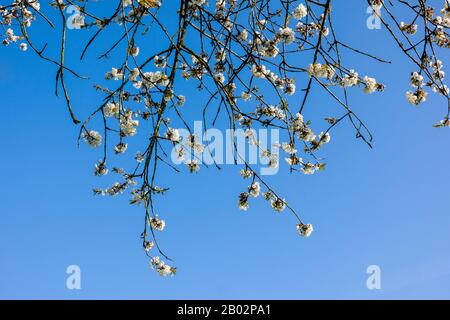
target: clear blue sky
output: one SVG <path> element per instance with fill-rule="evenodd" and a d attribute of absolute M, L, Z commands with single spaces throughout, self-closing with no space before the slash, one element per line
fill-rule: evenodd
<path fill-rule="evenodd" d="M 165 174 L 164 179 L 174 182 L 161 207 L 168 225 L 161 238 L 166 251 L 175 258 L 180 273 L 174 278 L 162 278 L 150 270 L 139 239 L 143 221 L 143 209 L 127 205 L 127 196 L 115 198 L 94 198 L 90 189 L 100 183 L 92 174 L 93 164 L 100 156 L 88 148 L 76 146 L 77 128 L 71 125 L 62 99 L 53 95 L 55 68 L 37 59 L 31 52 L 21 53 L 13 47 L 1 48 L 0 71 L 0 94 L 2 98 L 1 154 L 2 182 L 0 188 L 0 298 L 47 298 L 66 299 L 89 298 L 187 299 L 206 298 L 260 299 L 361 298 L 450 298 L 449 173 L 448 169 L 450 130 L 431 128 L 444 114 L 443 100 L 433 97 L 418 109 L 407 104 L 404 96 L 411 70 L 384 30 L 369 31 L 366 27 L 366 7 L 363 1 L 351 0 L 334 6 L 336 29 L 344 31 L 342 37 L 356 47 L 393 60 L 393 66 L 381 65 L 349 54 L 349 60 L 360 73 L 374 76 L 388 86 L 384 94 L 362 95 L 358 89 L 350 93 L 351 105 L 365 119 L 375 136 L 373 151 L 356 139 L 349 125 L 340 126 L 332 135 L 332 142 L 321 153 L 327 157 L 328 169 L 315 176 L 291 175 L 284 170 L 270 180 L 316 229 L 309 239 L 298 238 L 294 229 L 294 221 L 288 213 L 276 214 L 260 201 L 253 202 L 250 210 L 244 213 L 236 208 L 237 193 L 245 186 L 234 168 L 225 166 L 223 170 L 203 169 L 196 176 Z M 70 81 L 75 106 L 82 114 L 95 107 L 101 98 L 86 84 Z M 75 264 L 82 269 L 82 290 L 66 290 L 66 267 Z M 381 290 L 369 291 L 366 287 L 366 267 L 373 264 L 381 266 Z M 98 62 L 85 66 L 103 74 L 112 62 Z M 313 101 L 319 108 L 337 108 L 321 104 L 320 96 Z M 450 65 L 449 54 L 440 57 L 446 66 Z M 70 31 L 69 37 L 77 39 L 79 31 Z M 187 95 L 194 106 L 197 98 Z M 39 33 L 50 32 L 43 26 Z"/>

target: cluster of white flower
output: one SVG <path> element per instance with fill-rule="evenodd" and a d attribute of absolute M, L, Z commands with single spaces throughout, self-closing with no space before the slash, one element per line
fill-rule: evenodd
<path fill-rule="evenodd" d="M 226 79 L 225 78 L 224 74 L 222 73 L 217 73 L 216 75 L 215 73 L 214 79 L 218 82 L 222 84 L 224 83 Z"/>
<path fill-rule="evenodd" d="M 297 153 L 297 149 L 296 149 L 294 144 L 292 143 L 283 142 L 281 145 L 282 150 L 287 153 L 289 154 L 293 154 Z"/>
<path fill-rule="evenodd" d="M 312 234 L 313 230 L 313 228 L 312 224 L 305 224 L 301 223 L 297 225 L 297 230 L 300 236 L 304 237 L 308 237 Z"/>
<path fill-rule="evenodd" d="M 167 75 L 164 72 L 158 71 L 154 72 L 145 72 L 142 77 L 142 82 L 141 80 L 140 85 L 142 85 L 146 87 L 147 88 L 152 88 L 156 86 L 160 86 L 165 87 L 169 84 L 169 80 Z"/>
<path fill-rule="evenodd" d="M 9 28 L 6 31 L 5 35 L 7 36 L 5 38 L 2 42 L 5 46 L 9 45 L 11 43 L 15 43 L 22 39 L 23 39 L 23 37 L 15 35 L 13 29 Z M 19 44 L 19 46 L 22 51 L 26 51 L 27 49 L 27 44 L 23 42 Z"/>
<path fill-rule="evenodd" d="M 263 39 L 261 35 L 257 34 L 258 35 L 255 39 L 254 44 L 255 42 L 255 46 L 254 51 L 259 55 L 262 57 L 272 58 L 276 58 L 278 56 L 280 49 L 279 51 L 278 44 L 278 39 L 271 40 Z"/>
<path fill-rule="evenodd" d="M 450 118 L 446 118 L 442 120 L 438 123 L 434 125 L 434 127 L 438 127 L 436 128 L 443 127 L 450 127 Z"/>
<path fill-rule="evenodd" d="M 260 186 L 259 182 L 255 181 L 248 187 L 248 192 L 251 196 L 256 197 L 258 197 L 260 193 Z"/>
<path fill-rule="evenodd" d="M 135 159 L 138 163 L 142 163 L 144 159 L 144 155 L 142 153 L 138 152 L 137 154 L 136 152 Z"/>
<path fill-rule="evenodd" d="M 139 125 L 139 121 L 135 119 L 133 119 L 133 112 L 130 110 L 126 110 L 123 115 L 122 114 L 119 120 L 121 133 L 121 135 L 122 135 L 126 137 L 133 136 L 137 133 L 137 128 Z"/>
<path fill-rule="evenodd" d="M 15 35 L 13 30 L 14 29 L 8 28 L 5 33 L 5 37 L 2 42 L 3 45 L 7 46 L 12 43 L 16 43 L 19 41 L 24 39 L 24 37 Z M 28 48 L 28 46 L 26 42 L 23 42 L 19 43 L 19 49 L 22 51 L 26 51 Z"/>
<path fill-rule="evenodd" d="M 92 130 L 88 132 L 83 132 L 82 137 L 84 141 L 90 145 L 90 146 L 95 148 L 96 147 L 100 146 L 102 142 L 102 136 L 96 131 Z"/>
<path fill-rule="evenodd" d="M 162 231 L 164 230 L 165 226 L 165 221 L 160 219 L 156 216 L 150 219 L 149 219 L 148 223 L 151 227 L 153 230 Z"/>
<path fill-rule="evenodd" d="M 200 142 L 199 137 L 195 134 L 189 134 L 186 138 L 184 142 L 184 143 L 187 147 L 192 148 L 195 153 L 202 153 L 204 150 L 205 146 Z"/>
<path fill-rule="evenodd" d="M 419 105 L 427 100 L 428 94 L 424 88 L 427 87 L 431 87 L 432 91 L 442 95 L 448 98 L 450 91 L 447 85 L 443 83 L 445 77 L 445 73 L 443 70 L 443 65 L 442 61 L 431 56 L 428 61 L 429 73 L 427 73 L 429 76 L 429 81 L 425 83 L 424 75 L 420 72 L 415 72 L 411 73 L 410 82 L 411 87 L 414 88 L 414 91 L 406 91 L 406 97 L 408 102 L 414 105 Z"/>
<path fill-rule="evenodd" d="M 272 152 L 268 149 L 266 149 L 262 151 L 261 154 L 262 157 L 267 159 L 267 165 L 268 167 L 273 169 L 278 167 L 279 163 L 279 157 L 278 153 L 274 152 Z"/>
<path fill-rule="evenodd" d="M 424 84 L 424 77 L 420 74 L 417 72 L 413 72 L 411 75 L 410 82 L 411 86 L 415 88 L 418 88 L 423 86 Z"/>
<path fill-rule="evenodd" d="M 330 80 L 332 83 L 336 83 L 345 88 L 359 85 L 360 83 L 364 83 L 365 85 L 362 92 L 370 94 L 376 91 L 384 91 L 384 85 L 376 81 L 376 79 L 368 76 L 366 76 L 361 80 L 357 71 L 351 70 L 341 78 L 337 77 L 335 69 L 327 64 L 313 63 L 308 66 L 307 72 L 310 77 L 322 78 Z"/>
<path fill-rule="evenodd" d="M 94 175 L 99 176 L 107 175 L 108 171 L 104 160 L 99 160 L 95 166 L 95 168 Z"/>
<path fill-rule="evenodd" d="M 292 14 L 292 15 L 295 19 L 300 20 L 307 16 L 308 15 L 308 11 L 306 6 L 302 3 L 297 6 Z"/>
<path fill-rule="evenodd" d="M 285 112 L 279 106 L 267 105 L 269 106 L 257 107 L 255 113 L 258 116 L 263 115 L 270 118 L 276 118 L 280 120 L 286 119 L 285 118 Z"/>
<path fill-rule="evenodd" d="M 444 2 L 444 6 L 440 11 L 440 12 L 442 16 L 436 16 L 436 17 L 433 22 L 444 27 L 450 27 L 450 3 L 447 1 Z"/>
<path fill-rule="evenodd" d="M 121 154 L 125 153 L 128 147 L 128 144 L 126 143 L 121 142 L 116 145 L 115 144 L 114 150 L 116 154 Z"/>
<path fill-rule="evenodd" d="M 335 73 L 335 69 L 327 64 L 313 63 L 308 66 L 308 70 L 307 71 L 309 76 L 311 77 L 313 76 L 319 78 L 324 78 L 330 80 L 334 77 Z"/>
<path fill-rule="evenodd" d="M 200 166 L 198 161 L 195 159 L 189 159 L 185 161 L 185 163 L 190 173 L 194 173 L 199 171 L 200 170 Z"/>
<path fill-rule="evenodd" d="M 403 22 L 401 22 L 400 25 L 400 30 L 410 35 L 412 35 L 416 34 L 418 29 L 418 25 L 416 24 L 407 24 Z"/>
<path fill-rule="evenodd" d="M 154 63 L 155 67 L 162 69 L 166 67 L 167 65 L 167 57 L 163 56 L 158 56 L 158 55 L 154 57 Z"/>
<path fill-rule="evenodd" d="M 143 245 L 144 247 L 145 252 L 149 252 L 154 246 L 154 243 L 151 241 L 145 241 Z"/>
<path fill-rule="evenodd" d="M 164 137 L 172 142 L 180 142 L 181 137 L 180 136 L 178 129 L 171 128 L 169 127 L 166 132 L 164 136 Z"/>
<path fill-rule="evenodd" d="M 20 16 L 21 18 L 21 23 L 26 27 L 30 27 L 32 23 L 36 18 L 35 14 L 33 14 L 33 11 L 40 12 L 41 6 L 38 0 L 29 0 L 25 1 L 19 0 L 14 0 L 10 5 L 5 7 L 0 5 L 1 24 L 10 26 L 12 25 L 12 21 L 16 19 Z"/>
<path fill-rule="evenodd" d="M 264 78 L 271 72 L 263 65 L 255 65 L 254 63 L 251 70 L 254 77 L 259 78 Z"/>
<path fill-rule="evenodd" d="M 252 97 L 251 93 L 247 92 L 244 92 L 244 90 L 241 94 L 241 98 L 246 102 L 250 101 L 250 100 Z"/>
<path fill-rule="evenodd" d="M 371 77 L 366 76 L 363 79 L 364 84 L 365 82 L 365 86 L 363 90 L 365 93 L 370 94 L 376 91 L 383 91 L 384 89 L 384 85 L 377 82 L 375 78 L 371 78 Z"/>
<path fill-rule="evenodd" d="M 204 54 L 200 56 L 191 55 L 192 66 L 188 67 L 185 63 L 181 64 L 183 78 L 187 80 L 191 78 L 191 77 L 195 79 L 202 79 L 203 76 L 208 73 L 207 69 L 208 63 L 208 57 Z"/>
<path fill-rule="evenodd" d="M 295 79 L 291 78 L 282 78 L 277 75 L 273 72 L 272 72 L 263 65 L 258 65 L 254 64 L 251 69 L 252 75 L 256 78 L 265 78 L 271 83 L 278 88 L 284 93 L 290 96 L 294 95 L 296 91 Z M 241 97 L 246 101 L 250 100 L 251 94 L 247 92 L 242 92 Z"/>
<path fill-rule="evenodd" d="M 383 6 L 383 1 L 385 0 L 370 0 L 369 2 L 371 7 L 375 10 L 380 10 Z"/>
<path fill-rule="evenodd" d="M 245 29 L 241 29 L 243 30 L 238 31 L 237 37 L 238 41 L 243 42 L 249 41 L 248 40 L 248 31 Z"/>
<path fill-rule="evenodd" d="M 288 44 L 289 44 L 295 41 L 295 34 L 293 30 L 289 27 L 284 27 L 286 28 L 280 28 L 279 35 L 280 38 L 283 43 Z"/>
<path fill-rule="evenodd" d="M 118 81 L 118 80 L 122 80 L 124 75 L 122 69 L 118 69 L 113 67 L 110 71 L 105 74 L 105 77 L 107 80 L 112 79 Z"/>
<path fill-rule="evenodd" d="M 240 171 L 240 175 L 245 179 L 247 179 L 253 176 L 253 171 L 252 171 L 248 169 L 241 169 Z"/>
<path fill-rule="evenodd" d="M 422 75 L 414 71 L 411 75 L 410 82 L 411 86 L 417 90 L 413 91 L 410 91 L 406 92 L 406 98 L 408 102 L 416 106 L 426 101 L 428 94 L 422 87 L 424 84 L 423 79 L 424 79 Z"/>
<path fill-rule="evenodd" d="M 158 257 L 153 257 L 150 263 L 152 268 L 153 268 L 162 276 L 175 275 L 176 273 L 176 268 L 172 267 L 171 266 L 167 264 Z"/>
<path fill-rule="evenodd" d="M 136 185 L 136 181 L 128 177 L 125 177 L 125 181 L 123 183 L 115 182 L 111 187 L 104 189 L 98 188 L 94 188 L 93 191 L 95 195 L 110 196 L 115 196 L 121 194 L 127 189 L 131 186 L 132 186 Z M 119 174 L 123 174 L 122 170 L 118 168 L 114 168 L 114 172 Z M 125 173 L 124 176 L 126 176 Z"/>
<path fill-rule="evenodd" d="M 190 1 L 192 5 L 201 6 L 205 5 L 206 3 L 207 5 L 207 0 L 194 0 Z"/>
<path fill-rule="evenodd" d="M 450 6 L 449 1 L 445 0 L 444 6 L 440 11 L 441 15 L 433 18 L 433 23 L 437 26 L 433 32 L 433 41 L 436 42 L 439 47 L 443 47 L 447 48 L 450 47 L 450 38 L 448 32 L 446 31 L 450 26 Z M 434 12 L 431 8 L 429 14 L 431 16 L 430 19 L 434 14 Z"/>
<path fill-rule="evenodd" d="M 118 104 L 119 103 L 109 102 L 108 102 L 104 108 L 104 113 L 106 117 L 118 117 L 119 115 L 120 108 Z"/>
<path fill-rule="evenodd" d="M 273 196 L 270 200 L 271 207 L 277 212 L 281 212 L 285 210 L 286 206 L 286 202 L 285 199 L 283 199 Z"/>
<path fill-rule="evenodd" d="M 358 85 L 360 80 L 359 81 L 359 76 L 357 72 L 353 70 L 350 70 L 348 74 L 347 74 L 341 79 L 340 84 L 343 87 L 350 87 Z"/>
<path fill-rule="evenodd" d="M 133 57 L 137 57 L 138 56 L 140 51 L 139 47 L 131 47 L 129 50 L 129 54 L 133 56 Z"/>
<path fill-rule="evenodd" d="M 310 162 L 307 162 L 303 164 L 303 168 L 301 168 L 302 172 L 306 175 L 310 175 L 314 174 L 316 170 L 320 170 L 321 168 L 321 164 L 316 164 L 316 165 Z"/>
<path fill-rule="evenodd" d="M 438 59 L 432 58 L 429 63 L 429 67 L 431 68 L 432 78 L 433 82 L 432 87 L 433 92 L 441 94 L 445 96 L 449 95 L 450 91 L 447 85 L 443 83 L 443 82 L 445 78 L 445 73 L 443 69 L 443 65 L 442 61 Z"/>
<path fill-rule="evenodd" d="M 418 105 L 426 101 L 428 94 L 426 91 L 421 88 L 419 88 L 415 91 L 408 91 L 407 90 L 406 97 L 409 103 L 417 106 Z"/>
<path fill-rule="evenodd" d="M 157 8 L 161 6 L 161 2 L 157 0 L 138 0 L 139 4 L 140 4 L 147 8 Z M 123 0 L 124 6 L 130 5 L 132 4 L 132 0 Z"/>
<path fill-rule="evenodd" d="M 248 210 L 249 206 L 249 197 L 255 197 L 255 198 L 259 196 L 261 192 L 261 187 L 259 181 L 253 181 L 249 187 L 247 192 L 243 192 L 239 194 L 238 204 L 238 208 L 243 211 Z M 262 197 L 267 201 L 269 201 L 272 208 L 274 210 L 277 212 L 281 212 L 284 211 L 287 205 L 285 199 L 282 199 L 276 196 L 272 191 L 269 190 L 263 193 L 262 192 Z M 242 169 L 240 173 L 245 179 L 253 175 L 251 170 L 246 169 Z"/>
<path fill-rule="evenodd" d="M 312 149 L 315 150 L 319 148 L 323 145 L 329 143 L 331 139 L 329 132 L 323 133 L 325 132 L 321 132 L 318 137 L 311 141 Z"/>
<path fill-rule="evenodd" d="M 216 4 L 215 13 L 217 17 L 222 18 L 226 16 L 225 14 L 226 10 L 226 4 L 227 4 L 226 0 L 216 0 Z"/>
<path fill-rule="evenodd" d="M 298 138 L 309 144 L 309 146 L 305 147 L 305 151 L 311 152 L 316 150 L 331 141 L 331 137 L 329 132 L 321 132 L 317 137 L 316 135 L 304 120 L 303 116 L 299 112 L 294 117 L 290 119 L 290 129 L 296 134 Z M 282 150 L 288 154 L 288 157 L 284 159 L 290 167 L 300 166 L 300 170 L 305 174 L 313 174 L 317 170 L 324 170 L 325 164 L 319 162 L 315 164 L 309 162 L 305 162 L 302 158 L 297 155 L 298 150 L 295 147 L 295 142 L 286 143 L 288 142 L 283 142 L 280 146 Z"/>
<path fill-rule="evenodd" d="M 325 27 L 322 28 L 322 24 L 313 22 L 309 23 L 304 23 L 300 20 L 296 25 L 296 30 L 298 33 L 304 37 L 312 37 L 319 34 L 320 32 L 323 36 L 327 37 L 329 34 L 329 28 L 325 26 Z"/>
<path fill-rule="evenodd" d="M 248 210 L 249 206 L 249 200 L 248 202 L 249 195 L 247 192 L 243 192 L 239 194 L 238 207 L 240 210 L 244 211 Z"/>

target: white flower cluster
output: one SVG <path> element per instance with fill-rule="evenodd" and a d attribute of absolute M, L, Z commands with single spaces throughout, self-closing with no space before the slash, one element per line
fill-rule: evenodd
<path fill-rule="evenodd" d="M 334 77 L 335 73 L 335 71 L 333 67 L 326 64 L 323 65 L 319 63 L 313 63 L 308 66 L 308 70 L 307 70 L 309 77 L 314 76 L 318 78 L 324 78 L 330 80 Z"/>
<path fill-rule="evenodd" d="M 444 2 L 444 7 L 440 10 L 441 16 L 436 16 L 433 22 L 443 27 L 450 27 L 450 3 L 447 1 Z"/>
<path fill-rule="evenodd" d="M 437 25 L 437 26 L 433 32 L 434 40 L 438 46 L 446 48 L 450 47 L 450 37 L 447 30 L 450 26 L 450 3 L 446 0 L 444 1 L 444 7 L 440 11 L 441 15 L 433 18 L 433 23 Z M 431 17 L 434 13 L 432 10 L 430 14 Z"/>
<path fill-rule="evenodd" d="M 138 0 L 139 4 L 140 4 L 147 8 L 157 8 L 161 6 L 161 2 L 157 0 Z M 123 3 L 125 7 L 132 4 L 132 0 L 123 0 Z"/>
<path fill-rule="evenodd" d="M 14 0 L 10 6 L 6 7 L 0 6 L 0 18 L 1 16 L 0 24 L 4 26 L 12 26 L 14 20 L 18 19 L 20 14 L 21 20 L 21 24 L 26 28 L 31 26 L 36 17 L 34 12 L 38 12 L 40 9 L 40 3 L 36 0 L 30 0 L 23 3 L 19 0 Z M 5 34 L 2 43 L 5 47 L 11 44 L 17 44 L 21 51 L 26 51 L 28 48 L 28 44 L 25 42 L 19 42 L 25 39 L 24 35 L 19 36 L 15 35 L 13 28 L 6 28 Z"/>
<path fill-rule="evenodd" d="M 249 187 L 248 185 L 248 191 L 240 193 L 238 201 L 238 208 L 243 211 L 248 210 L 249 206 L 249 197 L 253 197 L 255 198 L 259 196 L 261 192 L 261 187 L 259 181 L 253 181 Z M 268 190 L 262 194 L 263 198 L 267 201 L 269 201 L 272 208 L 274 210 L 277 212 L 281 212 L 285 210 L 286 206 L 286 201 L 274 195 L 272 191 Z M 244 178 L 248 178 L 254 175 L 251 171 L 247 169 L 243 169 L 239 172 Z"/>
<path fill-rule="evenodd" d="M 443 70 L 443 65 L 442 61 L 431 56 L 428 61 L 428 68 L 424 71 L 411 73 L 410 80 L 410 86 L 415 89 L 412 92 L 411 90 L 406 92 L 406 97 L 409 103 L 416 106 L 426 101 L 429 94 L 425 91 L 425 87 L 431 87 L 432 91 L 441 95 L 448 97 L 450 93 L 449 87 L 445 84 L 443 82 L 445 78 L 445 73 Z M 425 83 L 424 73 L 424 72 L 428 75 L 429 81 Z"/>
<path fill-rule="evenodd" d="M 102 142 L 102 137 L 97 131 L 93 130 L 92 130 L 88 132 L 83 132 L 82 137 L 84 141 L 90 145 L 90 146 L 95 148 L 96 147 L 100 146 Z"/>
<path fill-rule="evenodd" d="M 383 4 L 384 0 L 369 0 L 369 3 L 371 7 L 375 10 L 380 10 L 383 6 Z"/>
<path fill-rule="evenodd" d="M 360 79 L 359 75 L 356 71 L 352 70 L 349 71 L 341 78 L 338 77 L 334 68 L 328 64 L 314 63 L 309 65 L 307 71 L 309 76 L 312 77 L 321 78 L 329 80 L 333 83 L 345 88 L 359 85 L 359 84 L 364 82 L 365 86 L 362 92 L 370 94 L 376 91 L 384 91 L 384 85 L 377 82 L 376 79 L 368 76 L 366 76 L 362 79 Z"/>
<path fill-rule="evenodd" d="M 292 14 L 292 15 L 295 19 L 300 20 L 307 16 L 308 15 L 308 11 L 306 6 L 302 3 L 297 6 Z"/>
<path fill-rule="evenodd" d="M 370 94 L 376 91 L 383 91 L 384 89 L 384 85 L 377 83 L 376 79 L 366 76 L 363 79 L 364 84 L 365 82 L 365 88 L 364 86 L 363 92 Z"/>
<path fill-rule="evenodd" d="M 166 132 L 164 136 L 164 137 L 172 142 L 180 142 L 181 137 L 180 136 L 178 129 L 171 128 L 169 127 Z"/>
<path fill-rule="evenodd" d="M 153 230 L 162 231 L 164 230 L 165 226 L 165 221 L 160 219 L 156 216 L 152 218 L 147 223 L 151 226 Z"/>
<path fill-rule="evenodd" d="M 297 230 L 300 236 L 304 237 L 308 237 L 312 234 L 313 230 L 313 226 L 310 224 L 305 224 L 301 223 L 297 225 Z"/>
<path fill-rule="evenodd" d="M 401 22 L 400 25 L 400 30 L 410 35 L 412 35 L 416 34 L 418 29 L 418 25 L 416 24 L 407 24 L 403 22 Z"/>
<path fill-rule="evenodd" d="M 172 267 L 171 266 L 167 264 L 158 257 L 157 256 L 152 258 L 150 263 L 152 268 L 153 268 L 162 276 L 176 275 L 176 268 Z"/>

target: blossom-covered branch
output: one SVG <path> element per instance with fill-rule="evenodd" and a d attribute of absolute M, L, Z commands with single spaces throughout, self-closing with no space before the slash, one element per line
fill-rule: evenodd
<path fill-rule="evenodd" d="M 343 56 L 342 52 L 349 52 L 387 66 L 390 62 L 343 42 L 334 26 L 333 5 L 340 6 L 341 2 L 329 0 L 215 0 L 176 0 L 176 9 L 166 1 L 144 0 L 89 1 L 59 0 L 42 6 L 37 0 L 15 0 L 0 7 L 5 46 L 17 46 L 22 52 L 30 48 L 42 59 L 56 66 L 57 95 L 61 89 L 72 121 L 79 126 L 79 138 L 94 148 L 101 147 L 102 156 L 95 166 L 94 175 L 104 176 L 111 172 L 118 178 L 110 187 L 93 189 L 96 195 L 114 196 L 130 190 L 131 204 L 142 206 L 145 213 L 142 240 L 144 250 L 151 260 L 151 265 L 162 275 L 174 275 L 176 270 L 158 242 L 157 234 L 165 229 L 165 224 L 156 201 L 171 186 L 161 186 L 158 178 L 162 170 L 181 171 L 171 160 L 171 149 L 175 150 L 178 160 L 184 163 L 188 172 L 194 173 L 207 164 L 201 162 L 202 155 L 211 151 L 189 124 L 188 118 L 201 117 L 205 129 L 219 125 L 235 131 L 242 130 L 248 144 L 258 149 L 271 168 L 280 167 L 279 156 L 283 152 L 287 169 L 293 173 L 313 174 L 326 168 L 320 150 L 330 142 L 332 131 L 343 122 L 351 123 L 357 138 L 372 146 L 372 134 L 359 115 L 349 105 L 348 90 L 359 90 L 366 95 L 385 91 L 385 86 L 373 77 L 360 74 Z M 449 48 L 450 5 L 448 0 L 439 8 L 430 7 L 425 0 L 367 1 L 391 37 L 393 47 L 398 47 L 414 68 L 409 80 L 411 88 L 405 95 L 412 105 L 422 104 L 432 92 L 441 96 L 446 103 L 445 116 L 434 126 L 439 127 L 450 126 L 450 107 L 449 90 L 444 81 L 443 62 L 438 58 L 439 51 Z M 78 118 L 76 106 L 72 106 L 70 90 L 65 79 L 71 77 L 89 81 L 70 67 L 71 62 L 66 60 L 67 26 L 86 32 L 90 36 L 79 55 L 82 61 L 86 60 L 102 35 L 107 34 L 111 43 L 107 46 L 103 43 L 98 58 L 114 61 L 109 70 L 105 70 L 105 82 L 95 84 L 95 88 L 104 99 L 83 121 Z M 242 177 L 249 181 L 238 196 L 238 209 L 247 210 L 254 198 L 262 198 L 277 212 L 287 211 L 292 213 L 299 236 L 308 237 L 314 230 L 264 176 L 258 173 L 258 166 L 246 160 L 233 136 L 232 143 L 234 161 Z M 37 22 L 60 30 L 58 52 L 50 52 L 47 43 L 36 44 L 29 32 Z M 309 121 L 318 106 L 312 106 L 311 99 L 317 91 L 336 105 L 335 111 L 321 121 Z M 281 140 L 266 148 L 255 133 L 259 128 L 276 129 L 282 133 Z M 207 100 L 200 108 L 190 105 L 188 92 L 182 92 L 186 82 L 197 88 Z M 128 164 L 125 168 L 113 165 L 116 157 L 126 157 L 130 153 Z M 165 9 L 174 17 L 170 22 L 160 18 Z M 142 152 L 130 152 L 132 143 L 141 143 L 138 147 Z M 133 139 L 139 133 L 146 136 L 144 141 Z M 159 45 L 148 46 L 149 39 Z M 408 11 L 408 19 L 402 17 Z"/>

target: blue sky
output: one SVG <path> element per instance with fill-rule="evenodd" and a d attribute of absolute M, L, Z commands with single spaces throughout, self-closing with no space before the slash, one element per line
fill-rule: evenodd
<path fill-rule="evenodd" d="M 139 239 L 143 221 L 143 209 L 128 205 L 126 196 L 115 198 L 94 198 L 90 189 L 100 183 L 92 174 L 93 163 L 101 156 L 91 149 L 75 144 L 78 131 L 68 119 L 63 99 L 54 96 L 54 67 L 36 59 L 31 51 L 21 53 L 13 47 L 1 48 L 0 71 L 0 89 L 3 119 L 0 134 L 3 146 L 0 159 L 3 182 L 0 186 L 0 298 L 90 299 L 95 298 L 180 299 L 311 299 L 450 298 L 450 276 L 448 186 L 449 130 L 431 128 L 445 113 L 444 101 L 431 96 L 428 102 L 417 108 L 408 104 L 404 96 L 412 67 L 395 48 L 384 30 L 368 30 L 366 8 L 360 1 L 353 0 L 340 7 L 334 5 L 336 29 L 342 30 L 342 39 L 357 47 L 393 61 L 392 66 L 382 65 L 355 55 L 348 55 L 347 64 L 353 64 L 360 73 L 374 76 L 388 86 L 384 94 L 362 95 L 358 89 L 350 93 L 351 104 L 374 133 L 375 138 L 372 150 L 355 138 L 349 124 L 343 125 L 332 133 L 332 142 L 322 150 L 328 165 L 327 171 L 311 176 L 290 174 L 284 170 L 269 180 L 316 229 L 310 238 L 302 239 L 295 234 L 294 221 L 288 213 L 276 214 L 261 201 L 253 201 L 248 212 L 238 211 L 236 204 L 237 195 L 245 186 L 234 167 L 226 166 L 221 170 L 203 169 L 195 176 L 165 172 L 161 179 L 172 182 L 170 191 L 159 203 L 168 226 L 160 237 L 165 249 L 175 259 L 179 271 L 176 277 L 163 279 L 150 270 Z M 75 107 L 82 114 L 96 106 L 102 97 L 89 88 L 91 84 L 70 81 Z M 82 274 L 82 290 L 66 290 L 66 267 L 79 264 Z M 382 290 L 368 290 L 366 268 L 370 265 L 380 265 Z M 112 63 L 97 62 L 92 54 L 92 62 L 83 68 L 103 74 Z M 311 101 L 324 111 L 337 109 L 317 97 Z M 450 62 L 448 53 L 440 57 L 446 66 Z M 73 53 L 81 44 L 81 40 L 73 45 Z M 76 39 L 83 36 L 68 34 Z"/>

